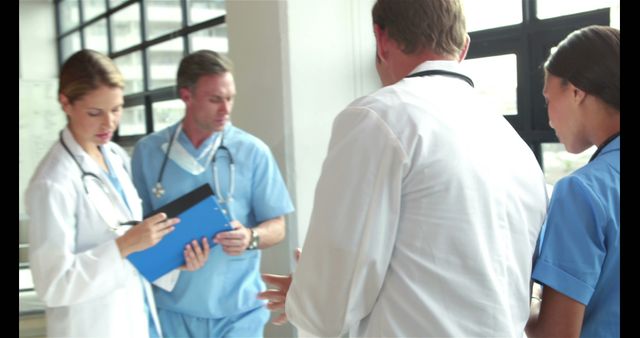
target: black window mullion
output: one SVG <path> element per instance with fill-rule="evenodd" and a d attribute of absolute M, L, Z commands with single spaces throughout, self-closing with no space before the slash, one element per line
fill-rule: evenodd
<path fill-rule="evenodd" d="M 149 134 L 153 132 L 154 132 L 153 117 L 153 105 L 152 107 L 153 102 L 151 97 L 150 95 L 146 95 L 144 96 L 145 118 L 145 127 L 148 135 Z"/>
<path fill-rule="evenodd" d="M 55 27 L 57 39 L 56 47 L 57 55 L 58 67 L 59 69 L 62 65 L 63 60 L 62 59 L 62 50 L 61 46 L 62 40 L 61 34 L 62 28 L 61 29 L 60 11 L 59 7 L 60 7 L 61 0 L 56 0 L 54 4 L 55 22 Z"/>
<path fill-rule="evenodd" d="M 182 9 L 182 30 L 185 31 L 189 24 L 188 20 L 189 16 L 188 15 L 188 11 L 187 0 L 180 0 L 180 4 Z M 183 56 L 185 56 L 189 53 L 190 49 L 190 43 L 187 34 L 183 34 Z"/>
<path fill-rule="evenodd" d="M 79 26 L 78 26 L 80 38 L 81 45 L 81 49 L 85 49 L 86 47 L 85 42 L 84 31 L 84 19 L 83 6 L 83 2 L 82 0 L 78 0 L 79 21 Z"/>
<path fill-rule="evenodd" d="M 148 47 L 144 46 L 141 50 L 142 57 L 143 79 L 143 89 L 145 93 L 149 92 L 150 84 L 150 71 L 148 55 Z M 147 93 L 144 97 L 145 117 L 145 129 L 147 134 L 152 133 L 153 131 L 153 115 L 151 98 Z M 146 42 L 146 33 L 147 17 L 146 13 L 147 7 L 146 0 L 140 0 L 140 24 L 141 40 L 143 44 Z"/>
<path fill-rule="evenodd" d="M 107 46 L 108 54 L 112 59 L 113 57 L 113 48 L 114 48 L 112 40 L 113 36 L 112 31 L 112 24 L 111 15 L 107 15 L 106 17 L 107 37 Z M 105 8 L 109 9 L 109 0 L 105 0 L 107 7 Z"/>
<path fill-rule="evenodd" d="M 86 48 L 87 39 L 85 35 L 85 28 L 90 25 L 102 19 L 106 19 L 107 53 L 112 59 L 141 52 L 143 83 L 143 88 L 141 92 L 125 95 L 124 107 L 144 106 L 145 128 L 147 134 L 154 131 L 153 120 L 153 103 L 178 98 L 175 86 L 171 86 L 150 90 L 151 81 L 149 53 L 148 48 L 169 40 L 179 37 L 183 38 L 183 55 L 187 54 L 191 48 L 188 35 L 194 32 L 224 24 L 225 20 L 225 14 L 189 26 L 188 0 L 180 0 L 182 11 L 182 24 L 180 29 L 149 40 L 146 38 L 147 32 L 147 1 L 155 0 L 128 0 L 115 6 L 111 5 L 109 0 L 105 0 L 105 11 L 85 22 L 82 0 L 78 0 L 79 24 L 65 32 L 62 31 L 61 12 L 62 0 L 54 0 L 57 43 L 57 55 L 59 67 L 63 64 L 62 56 L 63 52 L 62 48 L 63 39 L 78 32 L 80 36 L 81 48 Z M 137 2 L 140 7 L 140 27 L 141 43 L 115 52 L 115 31 L 113 14 Z M 140 136 L 120 136 L 117 131 L 113 138 L 115 142 L 129 142 L 137 140 Z"/>

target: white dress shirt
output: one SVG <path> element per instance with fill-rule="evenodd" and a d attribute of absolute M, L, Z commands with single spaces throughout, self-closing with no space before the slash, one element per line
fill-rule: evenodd
<path fill-rule="evenodd" d="M 339 336 L 350 330 L 351 336 L 380 337 L 403 336 L 508 337 L 521 336 L 529 314 L 529 286 L 532 254 L 546 211 L 545 183 L 542 172 L 531 150 L 502 116 L 485 102 L 470 85 L 456 77 L 438 75 L 407 78 L 354 101 L 335 118 L 328 151 L 316 189 L 311 221 L 300 259 L 287 296 L 286 309 L 289 320 L 300 329 L 319 336 Z M 460 72 L 457 61 L 424 62 L 413 73 L 431 68 Z"/>

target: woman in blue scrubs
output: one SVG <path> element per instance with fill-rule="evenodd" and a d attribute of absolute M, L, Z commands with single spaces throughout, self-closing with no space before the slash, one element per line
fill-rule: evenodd
<path fill-rule="evenodd" d="M 536 258 L 532 279 L 543 287 L 541 295 L 535 292 L 532 298 L 532 313 L 526 328 L 527 337 L 620 337 L 620 82 L 620 31 L 608 26 L 589 26 L 569 34 L 549 57 L 545 64 L 545 82 L 543 94 L 548 104 L 549 124 L 570 153 L 579 153 L 595 144 L 598 148 L 588 164 L 562 179 L 555 185 L 541 239 L 540 251 Z"/>

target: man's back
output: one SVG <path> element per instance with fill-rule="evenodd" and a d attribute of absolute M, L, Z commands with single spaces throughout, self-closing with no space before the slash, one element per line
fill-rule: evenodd
<path fill-rule="evenodd" d="M 354 102 L 336 118 L 330 146 L 316 193 L 316 204 L 307 238 L 330 238 L 336 248 L 321 248 L 307 240 L 287 301 L 287 314 L 294 324 L 314 328 L 331 335 L 350 327 L 354 336 L 519 336 L 522 332 L 528 316 L 529 284 L 532 254 L 546 208 L 543 174 L 531 151 L 504 118 L 489 110 L 467 83 L 454 77 L 428 76 L 405 79 Z M 419 70 L 430 68 L 457 70 L 457 62 L 430 62 L 422 65 Z M 315 271 L 305 271 L 310 265 L 303 262 L 307 255 L 313 257 Z M 313 291 L 297 289 L 297 282 L 305 286 L 318 285 Z M 336 252 L 333 267 L 329 263 L 331 249 Z M 312 317 L 325 318 L 325 323 L 313 323 Z M 313 297 L 302 305 L 303 295 Z"/>

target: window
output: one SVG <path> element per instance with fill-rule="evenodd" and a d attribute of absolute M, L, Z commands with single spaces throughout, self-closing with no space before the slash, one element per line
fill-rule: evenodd
<path fill-rule="evenodd" d="M 517 59 L 515 54 L 500 55 L 471 59 L 463 61 L 462 65 L 473 79 L 475 87 L 484 98 L 492 103 L 496 108 L 498 113 L 505 115 L 517 115 Z"/>
<path fill-rule="evenodd" d="M 465 17 L 468 31 L 470 32 L 511 25 L 522 23 L 522 2 L 511 0 L 484 0 L 480 1 L 468 0 L 463 3 L 465 13 Z M 489 14 L 493 11 L 489 9 L 499 9 L 501 15 Z"/>
<path fill-rule="evenodd" d="M 619 4 L 619 0 L 566 0 L 562 1 L 550 0 L 537 0 L 537 17 L 540 19 L 544 19 L 583 12 L 589 11 L 597 9 L 609 8 Z"/>
<path fill-rule="evenodd" d="M 70 55 L 83 48 L 93 49 L 106 54 L 112 58 L 125 78 L 125 107 L 119 128 L 113 139 L 127 148 L 142 136 L 177 122 L 183 115 L 184 107 L 175 90 L 175 78 L 180 59 L 189 52 L 201 49 L 211 49 L 224 54 L 228 52 L 227 32 L 225 22 L 225 0 L 55 0 L 57 30 L 58 58 L 60 66 Z"/>
<path fill-rule="evenodd" d="M 565 151 L 563 145 L 559 143 L 554 131 L 549 127 L 547 113 L 542 93 L 543 83 L 543 71 L 541 67 L 552 48 L 572 31 L 592 24 L 609 25 L 612 17 L 610 7 L 619 10 L 619 0 L 565 0 L 561 1 L 545 0 L 493 0 L 489 1 L 464 1 L 471 44 L 464 64 L 480 92 L 493 99 L 499 113 L 505 117 L 532 149 L 545 173 L 548 183 L 553 184 L 560 178 L 587 163 L 595 147 L 575 156 Z M 501 15 L 495 17 L 495 11 L 479 10 L 483 7 L 499 8 Z"/>
<path fill-rule="evenodd" d="M 593 146 L 578 154 L 574 154 L 567 152 L 563 144 L 559 143 L 542 143 L 542 149 L 543 169 L 547 183 L 553 185 L 561 178 L 587 164 L 591 156 L 595 153 L 597 147 Z"/>

